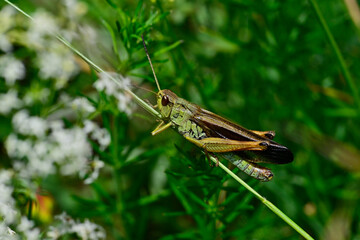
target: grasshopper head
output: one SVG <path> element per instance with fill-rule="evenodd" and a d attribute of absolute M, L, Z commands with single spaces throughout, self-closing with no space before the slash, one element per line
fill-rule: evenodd
<path fill-rule="evenodd" d="M 176 94 L 169 90 L 165 89 L 166 90 L 160 90 L 157 94 L 157 105 L 159 109 L 161 115 L 165 118 L 169 118 L 173 107 L 178 97 Z"/>

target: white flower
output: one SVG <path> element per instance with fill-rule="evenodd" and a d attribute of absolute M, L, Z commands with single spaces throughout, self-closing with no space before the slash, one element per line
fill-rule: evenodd
<path fill-rule="evenodd" d="M 12 173 L 13 175 L 12 171 L 8 170 L 0 170 L 0 184 L 6 184 L 10 182 L 11 181 Z"/>
<path fill-rule="evenodd" d="M 14 204 L 7 204 L 0 202 L 0 216 L 2 216 L 4 220 L 4 222 L 10 225 L 10 224 L 14 223 L 14 222 L 16 218 L 17 210 L 16 212 Z"/>
<path fill-rule="evenodd" d="M 60 221 L 61 221 L 62 224 L 66 225 L 70 225 L 75 224 L 75 222 L 66 212 L 62 212 L 61 214 L 55 216 L 54 218 Z"/>
<path fill-rule="evenodd" d="M 48 128 L 47 126 L 47 122 L 43 119 L 39 117 L 31 117 L 28 122 L 29 133 L 38 137 L 43 137 Z"/>
<path fill-rule="evenodd" d="M 7 230 L 8 230 L 8 234 L 11 236 L 17 235 L 15 234 L 17 233 L 8 227 Z"/>
<path fill-rule="evenodd" d="M 104 229 L 100 226 L 91 222 L 87 219 L 83 222 L 75 221 L 69 216 L 65 212 L 60 215 L 54 217 L 61 222 L 55 226 L 50 226 L 50 230 L 47 234 L 47 236 L 53 239 L 56 239 L 64 235 L 69 234 L 76 234 L 80 239 L 95 240 L 106 239 L 106 235 Z"/>
<path fill-rule="evenodd" d="M 89 120 L 86 120 L 85 119 L 84 124 L 83 130 L 88 134 L 92 132 L 99 127 L 93 122 Z"/>
<path fill-rule="evenodd" d="M 43 137 L 48 129 L 47 123 L 46 120 L 36 116 L 30 117 L 27 112 L 26 110 L 23 110 L 18 112 L 13 116 L 12 123 L 16 131 L 24 135 L 33 135 L 39 137 Z"/>
<path fill-rule="evenodd" d="M 63 121 L 59 120 L 53 120 L 55 121 L 51 121 L 49 125 L 49 127 L 50 127 L 52 131 L 58 131 L 64 128 L 64 124 Z"/>
<path fill-rule="evenodd" d="M 79 17 L 86 13 L 87 11 L 87 5 L 81 2 L 77 2 L 76 0 L 63 0 L 63 4 L 66 6 L 67 14 L 70 19 L 75 19 L 73 18 Z"/>
<path fill-rule="evenodd" d="M 92 182 L 98 177 L 99 169 L 103 167 L 103 162 L 99 161 L 89 162 L 89 159 L 94 159 L 93 152 L 87 137 L 91 137 L 99 143 L 101 149 L 105 149 L 109 145 L 111 140 L 110 135 L 107 130 L 99 127 L 94 123 L 90 121 L 85 121 L 85 128 L 75 127 L 68 129 L 64 128 L 63 122 L 59 120 L 51 121 L 34 116 L 29 116 L 27 111 L 23 110 L 16 113 L 12 119 L 13 127 L 19 134 L 24 135 L 19 139 L 15 133 L 9 135 L 5 142 L 5 147 L 9 156 L 14 160 L 13 167 L 18 174 L 25 179 L 31 179 L 35 177 L 46 177 L 47 175 L 55 173 L 58 167 L 62 175 L 70 175 L 77 174 L 82 178 L 88 176 L 87 182 Z M 21 159 L 25 159 L 28 161 L 16 161 Z"/>
<path fill-rule="evenodd" d="M 103 91 L 108 95 L 116 96 L 115 95 L 121 90 L 125 90 L 130 88 L 131 83 L 130 79 L 122 76 L 122 75 L 112 72 L 101 72 L 99 75 L 99 79 L 94 83 L 94 87 L 99 91 Z"/>
<path fill-rule="evenodd" d="M 108 95 L 114 95 L 117 93 L 118 89 L 118 85 L 112 80 L 110 76 L 116 76 L 116 73 L 103 73 L 103 72 L 99 74 L 100 76 L 100 78 L 94 83 L 94 87 L 99 91 L 103 91 Z"/>
<path fill-rule="evenodd" d="M 6 55 L 0 58 L 0 76 L 4 78 L 5 78 L 6 84 L 10 86 L 14 85 L 15 82 L 24 78 L 25 76 L 25 67 L 22 62 L 18 60 L 13 56 L 9 54 Z"/>
<path fill-rule="evenodd" d="M 18 112 L 13 116 L 12 120 L 12 124 L 13 124 L 15 130 L 19 131 L 18 128 L 20 128 L 27 123 L 28 122 L 26 122 L 29 116 L 28 117 L 28 112 L 25 110 L 23 110 Z M 21 131 L 20 132 L 21 134 Z"/>
<path fill-rule="evenodd" d="M 99 175 L 100 169 L 104 167 L 105 163 L 97 158 L 95 160 L 91 162 L 89 167 L 87 168 L 89 169 L 85 169 L 79 173 L 81 177 L 85 177 L 90 171 L 90 175 L 86 177 L 85 181 L 83 182 L 86 184 L 90 184 L 94 182 L 98 177 Z"/>
<path fill-rule="evenodd" d="M 30 220 L 23 216 L 22 218 L 21 216 L 21 220 L 20 223 L 17 228 L 17 230 L 21 232 L 25 232 L 29 230 L 34 227 L 34 225 L 33 221 Z"/>
<path fill-rule="evenodd" d="M 53 226 L 50 226 L 48 231 L 47 232 L 47 238 L 48 236 L 51 240 L 52 239 L 56 240 L 60 238 L 62 234 L 61 234 L 59 230 Z"/>
<path fill-rule="evenodd" d="M 55 87 L 59 89 L 64 87 L 71 77 L 75 75 L 79 72 L 79 68 L 76 62 L 73 54 L 67 49 L 62 46 L 58 45 L 54 45 L 51 49 L 39 53 L 37 57 L 37 63 L 40 70 L 39 74 L 41 78 L 46 79 L 52 78 L 56 80 Z"/>
<path fill-rule="evenodd" d="M 28 42 L 40 48 L 46 45 L 48 41 L 45 38 L 45 37 L 58 32 L 59 29 L 55 20 L 51 15 L 44 11 L 37 11 L 37 12 L 33 14 L 33 21 L 31 21 L 31 24 L 29 29 L 27 32 Z"/>
<path fill-rule="evenodd" d="M 13 240 L 18 239 L 15 232 L 8 227 L 4 222 L 1 222 L 0 225 L 0 239 L 3 240 Z"/>
<path fill-rule="evenodd" d="M 44 159 L 43 156 L 38 156 L 40 157 L 30 155 L 29 158 L 30 160 L 26 167 L 29 171 L 21 171 L 21 176 L 27 179 L 29 179 L 35 176 L 44 177 L 45 177 L 56 172 L 55 164 L 50 160 L 48 159 Z"/>
<path fill-rule="evenodd" d="M 14 199 L 12 198 L 13 188 L 10 184 L 12 172 L 5 170 L 0 170 L 0 218 L 2 218 L 6 224 L 12 224 L 16 218 L 15 203 Z"/>
<path fill-rule="evenodd" d="M 7 203 L 12 203 L 13 200 L 11 195 L 13 191 L 13 188 L 4 184 L 1 184 L 0 187 L 0 202 Z"/>
<path fill-rule="evenodd" d="M 100 147 L 101 150 L 105 150 L 107 148 L 111 141 L 111 137 L 109 132 L 105 129 L 101 128 L 93 122 L 88 120 L 87 119 L 84 123 L 84 127 L 83 129 L 86 133 L 90 135 L 92 139 L 96 140 L 99 143 Z"/>
<path fill-rule="evenodd" d="M 118 105 L 118 109 L 123 112 L 129 115 L 131 114 L 135 106 L 133 102 L 130 95 L 126 94 L 125 90 L 129 90 L 131 83 L 130 78 L 124 77 L 119 74 L 110 72 L 99 73 L 100 77 L 94 84 L 94 87 L 99 91 L 104 91 L 108 96 L 113 96 L 117 99 Z"/>
<path fill-rule="evenodd" d="M 15 153 L 16 158 L 20 159 L 26 157 L 33 152 L 32 151 L 33 146 L 32 142 L 28 139 L 20 140 L 22 139 L 16 139 L 16 149 L 14 155 Z M 9 154 L 10 156 L 12 155 L 10 154 Z"/>
<path fill-rule="evenodd" d="M 79 171 L 87 166 L 87 158 L 83 158 L 78 157 L 78 158 L 72 160 L 74 161 L 69 161 L 65 164 L 61 165 L 60 168 L 61 174 L 67 176 L 67 175 L 71 175 L 79 172 Z"/>
<path fill-rule="evenodd" d="M 79 128 L 75 127 L 71 129 L 64 129 L 52 132 L 50 136 L 50 140 L 55 143 L 56 148 L 49 152 L 51 156 L 58 164 L 59 162 L 61 173 L 64 175 L 70 175 L 78 172 L 82 169 L 86 167 L 87 163 L 87 159 L 91 157 L 92 153 L 91 151 L 91 147 L 87 140 L 87 136 L 85 132 Z"/>
<path fill-rule="evenodd" d="M 98 128 L 99 129 L 95 129 L 92 133 L 91 136 L 94 140 L 98 141 L 101 150 L 105 150 L 108 145 L 109 145 L 111 141 L 111 137 L 109 133 L 106 129 Z"/>
<path fill-rule="evenodd" d="M 10 134 L 7 138 L 5 142 L 5 146 L 7 153 L 10 157 L 15 157 L 17 153 L 16 154 L 18 144 L 18 140 L 15 134 Z"/>
<path fill-rule="evenodd" d="M 62 64 L 62 59 L 60 55 L 53 52 L 41 52 L 38 57 L 38 65 L 40 69 L 40 73 L 39 74 L 43 79 L 47 79 L 52 77 L 55 78 L 60 77 L 62 74 L 63 69 L 61 68 Z"/>
<path fill-rule="evenodd" d="M 62 123 L 56 120 L 52 123 L 37 117 L 29 117 L 26 111 L 21 111 L 16 114 L 13 119 L 14 128 L 16 127 L 18 132 L 24 135 L 37 136 L 37 139 L 29 138 L 22 140 L 17 138 L 15 134 L 11 134 L 6 140 L 5 145 L 8 155 L 14 159 L 21 159 L 26 158 L 28 162 L 22 162 L 16 161 L 13 167 L 21 176 L 27 179 L 38 176 L 44 177 L 55 172 L 57 165 L 60 169 L 61 174 L 66 175 L 79 174 L 80 171 L 87 168 L 88 164 L 88 159 L 92 159 L 92 150 L 87 138 L 87 134 L 83 129 L 76 127 L 69 129 L 64 129 Z M 37 126 L 38 123 L 42 123 L 43 127 Z M 51 131 L 48 132 L 49 126 L 51 126 Z"/>
<path fill-rule="evenodd" d="M 34 228 L 34 229 L 29 230 L 25 233 L 23 234 L 26 236 L 27 240 L 39 240 L 40 238 L 40 230 L 38 228 Z"/>
<path fill-rule="evenodd" d="M 23 233 L 24 236 L 26 236 L 26 239 L 31 240 L 38 240 L 40 236 L 40 232 L 39 229 L 35 228 L 34 229 L 34 225 L 33 221 L 29 220 L 25 217 L 23 216 L 21 219 L 21 221 L 17 228 L 18 231 Z"/>
<path fill-rule="evenodd" d="M 73 108 L 81 113 L 91 113 L 95 111 L 96 110 L 94 106 L 90 104 L 90 103 L 87 98 L 83 97 L 78 97 L 72 101 L 71 105 Z"/>
<path fill-rule="evenodd" d="M 9 90 L 6 94 L 0 94 L 0 113 L 6 115 L 11 112 L 11 110 L 20 108 L 23 104 L 21 100 L 17 98 L 17 91 L 13 90 Z"/>
<path fill-rule="evenodd" d="M 134 103 L 130 95 L 120 92 L 115 95 L 115 96 L 118 101 L 118 103 L 117 105 L 119 110 L 126 113 L 128 115 L 130 115 L 135 107 Z"/>
<path fill-rule="evenodd" d="M 4 7 L 3 7 L 0 12 L 0 23 L 1 21 L 0 28 L 0 33 L 5 33 L 8 29 L 12 28 L 15 22 L 14 18 L 13 17 L 16 13 L 16 11 L 12 6 L 8 5 Z"/>
<path fill-rule="evenodd" d="M 6 35 L 0 33 L 0 49 L 5 52 L 7 53 L 12 51 L 13 47 L 11 43 L 8 39 Z"/>
<path fill-rule="evenodd" d="M 97 240 L 98 239 L 105 239 L 106 235 L 105 236 L 105 232 L 100 226 L 93 223 L 86 219 L 84 223 L 78 223 L 72 226 L 72 232 L 76 233 L 81 239 Z"/>

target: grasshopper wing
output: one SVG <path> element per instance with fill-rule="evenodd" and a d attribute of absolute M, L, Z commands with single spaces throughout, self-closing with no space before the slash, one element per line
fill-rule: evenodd
<path fill-rule="evenodd" d="M 209 137 L 218 137 L 230 139 L 234 140 L 247 141 L 266 141 L 270 143 L 267 149 L 263 151 L 239 151 L 235 153 L 238 155 L 252 162 L 261 162 L 277 164 L 284 164 L 289 163 L 293 161 L 293 154 L 288 148 L 273 141 L 258 135 L 255 133 L 239 125 L 232 122 L 209 111 L 200 108 L 193 116 L 193 120 L 206 131 Z"/>

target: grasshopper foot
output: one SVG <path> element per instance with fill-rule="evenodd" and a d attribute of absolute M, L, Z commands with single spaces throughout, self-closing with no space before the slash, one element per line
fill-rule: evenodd
<path fill-rule="evenodd" d="M 212 157 L 216 159 L 216 163 L 215 166 L 218 167 L 219 165 L 219 161 L 218 157 L 214 154 L 210 154 Z M 210 158 L 209 159 L 210 161 Z"/>
<path fill-rule="evenodd" d="M 269 131 L 265 133 L 265 135 L 268 139 L 272 140 L 275 136 L 275 131 Z"/>
<path fill-rule="evenodd" d="M 219 161 L 218 157 L 214 154 L 210 153 L 206 150 L 205 149 L 205 154 L 208 160 L 209 166 L 213 167 L 213 165 L 211 161 L 210 156 L 216 159 L 216 163 L 215 166 L 218 167 L 219 165 Z"/>

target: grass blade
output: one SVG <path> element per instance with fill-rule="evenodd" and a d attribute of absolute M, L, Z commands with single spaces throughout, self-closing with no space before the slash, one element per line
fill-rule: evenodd
<path fill-rule="evenodd" d="M 317 16 L 323 28 L 337 58 L 340 64 L 341 71 L 342 71 L 347 82 L 348 83 L 353 95 L 356 104 L 359 109 L 360 107 L 360 99 L 357 86 L 349 71 L 344 59 L 336 42 L 333 35 L 330 30 L 330 29 L 325 20 L 316 0 L 310 0 L 310 1 Z"/>
<path fill-rule="evenodd" d="M 211 156 L 210 155 L 211 160 L 216 164 L 218 162 L 220 167 L 235 180 L 243 186 L 249 191 L 265 205 L 272 211 L 282 219 L 290 226 L 305 238 L 305 239 L 309 240 L 313 240 L 313 238 L 299 226 L 291 219 L 284 213 L 272 203 L 262 196 L 252 188 L 235 174 L 229 169 L 215 158 Z"/>

